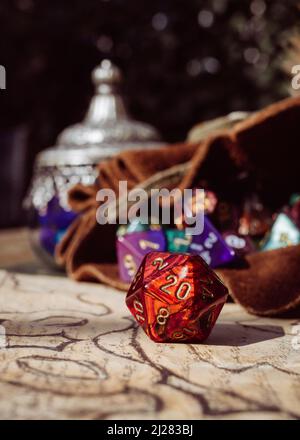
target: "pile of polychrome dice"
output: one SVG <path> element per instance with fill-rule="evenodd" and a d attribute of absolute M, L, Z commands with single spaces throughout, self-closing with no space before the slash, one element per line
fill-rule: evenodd
<path fill-rule="evenodd" d="M 289 206 L 284 207 L 279 213 L 273 214 L 262 204 L 257 195 L 246 198 L 241 207 L 229 202 L 219 202 L 214 193 L 206 190 L 204 204 L 204 225 L 203 232 L 198 235 L 187 235 L 183 216 L 181 221 L 176 221 L 176 227 L 165 227 L 158 225 L 145 225 L 136 220 L 128 226 L 118 228 L 117 249 L 120 278 L 126 282 L 132 282 L 126 301 L 131 312 L 149 337 L 158 342 L 184 341 L 189 342 L 200 342 L 207 338 L 227 298 L 228 290 L 212 269 L 228 265 L 250 253 L 275 249 L 286 246 L 300 244 L 300 195 L 292 195 Z M 197 208 L 192 197 L 190 204 L 191 211 L 194 215 Z"/>

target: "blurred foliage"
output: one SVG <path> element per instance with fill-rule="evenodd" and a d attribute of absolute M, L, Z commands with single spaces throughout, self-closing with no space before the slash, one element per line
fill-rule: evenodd
<path fill-rule="evenodd" d="M 29 124 L 33 133 L 32 142 L 36 150 L 51 144 L 62 128 L 82 118 L 93 92 L 90 77 L 91 69 L 105 57 L 111 58 L 124 70 L 126 78 L 124 87 L 131 112 L 138 118 L 154 124 L 162 133 L 165 139 L 172 141 L 184 138 L 188 129 L 197 121 L 224 114 L 233 110 L 252 110 L 283 97 L 286 92 L 286 75 L 281 67 L 281 61 L 289 35 L 299 25 L 298 1 L 283 0 L 164 0 L 160 1 L 122 0 L 0 0 L 0 61 L 7 69 L 7 91 L 1 94 L 0 125 L 7 126 L 23 123 Z"/>

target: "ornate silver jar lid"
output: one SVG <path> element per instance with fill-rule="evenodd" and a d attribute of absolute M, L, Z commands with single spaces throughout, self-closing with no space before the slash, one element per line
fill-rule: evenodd
<path fill-rule="evenodd" d="M 123 98 L 119 93 L 119 87 L 122 80 L 122 75 L 119 69 L 108 60 L 104 60 L 93 72 L 92 76 L 96 89 L 96 93 L 92 100 L 84 121 L 67 128 L 59 136 L 55 147 L 45 150 L 38 155 L 36 162 L 36 167 L 90 165 L 95 164 L 112 156 L 126 149 L 151 148 L 161 145 L 159 133 L 151 126 L 131 119 L 126 109 Z"/>

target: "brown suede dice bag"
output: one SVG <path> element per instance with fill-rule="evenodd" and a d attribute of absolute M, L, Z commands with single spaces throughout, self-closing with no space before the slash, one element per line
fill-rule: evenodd
<path fill-rule="evenodd" d="M 231 129 L 217 134 L 197 144 L 183 144 L 165 147 L 151 151 L 126 151 L 107 162 L 100 165 L 100 174 L 96 185 L 89 187 L 78 186 L 70 191 L 70 201 L 72 208 L 81 214 L 69 229 L 67 234 L 57 249 L 57 261 L 66 267 L 67 272 L 74 280 L 101 282 L 125 291 L 129 287 L 119 280 L 116 258 L 115 243 L 116 225 L 99 225 L 96 221 L 96 194 L 99 188 L 111 188 L 117 192 L 119 180 L 128 180 L 128 188 L 140 187 L 149 188 L 167 187 L 192 188 L 203 183 L 220 195 L 238 189 L 237 176 L 244 172 L 251 173 L 259 189 L 259 195 L 275 211 L 279 209 L 288 201 L 291 194 L 300 191 L 300 98 L 291 98 L 270 106 L 263 110 L 254 114 Z M 300 245 L 275 250 L 251 254 L 235 267 L 220 269 L 217 272 L 229 289 L 232 299 L 243 306 L 251 313 L 266 316 L 286 315 L 300 317 Z"/>

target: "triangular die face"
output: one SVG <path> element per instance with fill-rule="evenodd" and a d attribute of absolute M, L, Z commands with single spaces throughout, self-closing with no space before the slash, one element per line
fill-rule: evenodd
<path fill-rule="evenodd" d="M 137 290 L 132 294 L 128 295 L 126 298 L 126 304 L 132 314 L 136 320 L 140 325 L 145 326 L 147 323 L 147 311 L 145 303 L 145 299 L 143 293 L 143 289 L 141 288 Z"/>
<path fill-rule="evenodd" d="M 167 269 L 155 272 L 155 276 L 146 278 L 144 286 L 146 291 L 161 298 L 162 301 L 170 305 L 172 304 L 183 303 L 193 298 L 195 294 L 193 265 L 185 261 L 181 261 L 184 256 L 175 254 L 173 257 L 172 262 Z"/>
<path fill-rule="evenodd" d="M 235 253 L 232 248 L 228 246 L 222 236 L 216 229 L 205 215 L 204 222 L 204 229 L 202 233 L 198 235 L 192 236 L 192 242 L 189 247 L 188 251 L 192 254 L 201 256 L 208 265 L 213 268 L 227 264 L 234 260 L 235 256 Z"/>
<path fill-rule="evenodd" d="M 154 276 L 155 277 L 159 276 L 163 273 L 169 272 L 174 267 L 178 265 L 184 265 L 188 261 L 189 257 L 188 255 L 177 254 L 173 254 L 165 252 L 151 252 L 146 257 L 146 265 L 144 273 L 144 279 L 145 283 Z"/>
<path fill-rule="evenodd" d="M 149 296 L 146 291 L 144 298 L 145 302 L 145 306 L 147 310 L 147 321 L 148 333 L 151 338 L 156 340 L 160 333 L 163 329 L 165 322 L 161 321 L 160 320 L 160 310 L 167 311 L 166 305 L 165 303 L 159 300 L 159 298 L 155 298 L 150 294 Z M 167 321 L 168 311 L 164 315 L 165 321 Z"/>
<path fill-rule="evenodd" d="M 144 258 L 132 282 L 128 292 L 127 295 L 127 297 L 133 294 L 134 294 L 143 287 L 144 283 L 144 274 L 146 262 L 146 259 Z"/>
<path fill-rule="evenodd" d="M 205 270 L 195 274 L 194 279 L 195 301 L 200 301 L 204 306 L 215 301 L 221 299 L 219 298 L 227 297 L 228 293 L 227 289 L 218 277 L 210 270 Z"/>
<path fill-rule="evenodd" d="M 223 307 L 225 302 L 220 301 L 216 304 L 212 305 L 208 310 L 203 311 L 199 317 L 197 322 L 198 324 L 198 336 L 199 340 L 205 340 L 210 334 L 218 318 Z"/>
<path fill-rule="evenodd" d="M 289 217 L 285 213 L 280 213 L 274 223 L 268 238 L 263 246 L 264 251 L 268 250 L 277 249 L 293 245 L 298 245 L 300 242 L 300 231 Z"/>
<path fill-rule="evenodd" d="M 152 297 L 151 292 L 146 291 L 144 298 L 147 311 L 147 333 L 151 338 L 157 342 L 170 341 L 172 340 L 172 334 L 180 328 L 184 311 L 181 308 L 182 305 L 175 304 L 171 305 L 167 304 L 159 298 Z"/>
<path fill-rule="evenodd" d="M 163 252 L 151 252 L 145 257 L 146 263 L 146 265 L 144 273 L 144 282 L 145 282 L 154 275 L 155 277 L 157 272 L 162 272 L 166 270 L 170 264 L 168 260 L 168 255 L 170 255 Z"/>

